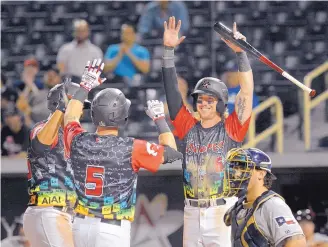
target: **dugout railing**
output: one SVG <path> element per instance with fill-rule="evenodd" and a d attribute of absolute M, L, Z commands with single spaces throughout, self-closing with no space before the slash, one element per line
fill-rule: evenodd
<path fill-rule="evenodd" d="M 280 99 L 276 96 L 272 96 L 266 100 L 259 105 L 255 108 L 253 110 L 248 131 L 248 139 L 247 143 L 242 146 L 245 148 L 255 147 L 258 143 L 276 133 L 276 141 L 275 143 L 276 147 L 276 151 L 281 154 L 283 151 L 284 146 L 283 143 L 284 134 L 283 123 L 283 107 Z M 266 129 L 260 133 L 261 134 L 256 135 L 256 117 L 262 112 L 271 107 L 271 113 L 275 114 L 276 122 Z"/>
<path fill-rule="evenodd" d="M 309 96 L 307 92 L 304 91 L 303 98 L 304 109 L 303 110 L 303 122 L 304 136 L 305 150 L 308 151 L 311 147 L 311 110 L 314 108 L 323 101 L 328 99 L 328 90 L 327 87 L 325 91 L 318 95 L 313 99 Z M 325 78 L 326 88 L 328 85 L 328 61 L 309 72 L 304 78 L 304 83 L 306 86 L 311 88 L 311 83 L 312 85 L 313 80 L 324 73 L 327 73 L 325 74 Z"/>

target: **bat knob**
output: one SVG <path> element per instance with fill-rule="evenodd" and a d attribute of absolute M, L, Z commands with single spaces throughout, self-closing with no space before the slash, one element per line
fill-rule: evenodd
<path fill-rule="evenodd" d="M 314 97 L 316 94 L 316 90 L 311 90 L 310 94 L 308 94 L 312 97 Z"/>

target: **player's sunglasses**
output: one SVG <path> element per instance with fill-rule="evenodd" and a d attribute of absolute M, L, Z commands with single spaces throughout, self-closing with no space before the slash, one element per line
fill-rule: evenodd
<path fill-rule="evenodd" d="M 203 102 L 207 102 L 207 104 L 212 104 L 217 100 L 214 98 L 211 97 L 207 98 L 197 98 L 197 104 L 203 104 Z"/>

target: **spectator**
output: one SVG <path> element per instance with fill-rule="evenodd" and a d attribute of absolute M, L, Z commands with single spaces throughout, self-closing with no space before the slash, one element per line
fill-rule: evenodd
<path fill-rule="evenodd" d="M 53 87 L 61 83 L 61 79 L 60 72 L 57 68 L 58 67 L 52 67 L 46 72 L 44 76 L 44 80 L 46 87 L 48 91 Z"/>
<path fill-rule="evenodd" d="M 135 43 L 136 36 L 134 28 L 130 25 L 124 24 L 121 28 L 121 43 L 119 44 L 110 45 L 107 50 L 105 55 L 106 63 L 105 67 L 105 71 L 111 71 L 115 75 L 126 78 L 130 81 L 132 81 L 137 73 L 141 73 L 145 74 L 149 72 L 150 64 L 149 60 L 150 58 L 149 52 L 146 48 Z"/>
<path fill-rule="evenodd" d="M 7 108 L 11 107 L 15 105 L 18 98 L 18 93 L 13 88 L 7 87 L 2 91 L 1 96 L 1 124 L 4 124 L 4 115 L 3 115 Z"/>
<path fill-rule="evenodd" d="M 103 58 L 103 54 L 100 48 L 91 43 L 89 39 L 90 32 L 88 23 L 84 20 L 75 20 L 73 26 L 74 24 L 74 40 L 71 42 L 63 45 L 59 50 L 57 57 L 57 65 L 60 71 L 61 75 L 66 75 L 80 78 L 82 76 L 85 64 L 90 60 L 91 61 L 98 58 Z"/>
<path fill-rule="evenodd" d="M 235 104 L 235 101 L 237 94 L 240 90 L 238 72 L 238 66 L 232 61 L 231 61 L 227 63 L 227 65 L 226 70 L 221 77 L 223 81 L 224 82 L 225 82 L 228 88 L 229 97 L 227 107 L 230 115 L 234 110 Z M 257 96 L 254 91 L 253 96 L 253 109 L 257 106 L 259 105 L 259 101 L 258 96 Z"/>
<path fill-rule="evenodd" d="M 301 227 L 306 238 L 307 244 L 308 247 L 328 247 L 328 236 L 323 234 L 317 233 L 315 233 L 315 225 L 313 221 L 314 219 L 314 213 L 309 209 L 306 209 L 302 210 L 298 210 L 295 216 L 296 219 L 299 223 Z"/>
<path fill-rule="evenodd" d="M 173 1 L 162 0 L 158 1 L 151 2 L 147 4 L 143 13 L 140 18 L 138 25 L 138 33 L 143 37 L 148 34 L 153 30 L 157 30 L 160 32 L 164 32 L 163 25 L 164 21 L 168 20 L 170 16 L 174 16 L 178 20 L 182 20 L 182 25 L 180 31 L 182 36 L 187 34 L 190 25 L 189 21 L 189 17 L 187 8 L 183 2 Z"/>
<path fill-rule="evenodd" d="M 26 157 L 26 153 L 28 145 L 29 137 L 29 129 L 25 126 L 22 115 L 19 112 L 17 108 L 13 107 L 9 107 L 4 111 L 5 124 L 1 130 L 1 156 L 7 156 Z"/>
<path fill-rule="evenodd" d="M 42 80 L 36 77 L 39 71 L 39 65 L 37 60 L 33 58 L 24 61 L 24 69 L 21 75 L 21 79 L 19 80 L 14 82 L 14 87 L 19 89 L 20 91 L 27 90 L 31 90 L 35 92 L 36 92 L 40 89 L 43 89 L 44 86 Z"/>

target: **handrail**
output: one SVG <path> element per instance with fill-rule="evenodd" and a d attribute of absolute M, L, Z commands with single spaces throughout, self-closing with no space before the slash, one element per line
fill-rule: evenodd
<path fill-rule="evenodd" d="M 277 136 L 276 148 L 279 154 L 283 153 L 283 131 L 284 133 L 283 124 L 283 107 L 280 99 L 276 96 L 272 96 L 263 102 L 255 108 L 253 110 L 252 115 L 249 126 L 248 133 L 248 142 L 242 146 L 244 148 L 255 147 L 259 142 L 276 133 Z M 273 124 L 268 128 L 256 136 L 256 128 L 255 121 L 257 115 L 268 108 L 272 108 L 270 107 L 275 106 L 276 123 Z"/>
<path fill-rule="evenodd" d="M 311 127 L 310 116 L 311 110 L 324 100 L 328 100 L 328 90 L 326 90 L 326 91 L 318 95 L 312 100 L 311 99 L 307 92 L 304 92 L 304 113 L 303 118 L 304 134 L 305 150 L 309 150 L 311 146 Z M 307 74 L 304 78 L 304 84 L 309 87 L 311 88 L 312 81 L 317 77 L 324 73 L 328 71 L 328 62 L 325 62 Z M 327 76 L 324 78 L 327 79 Z"/>

